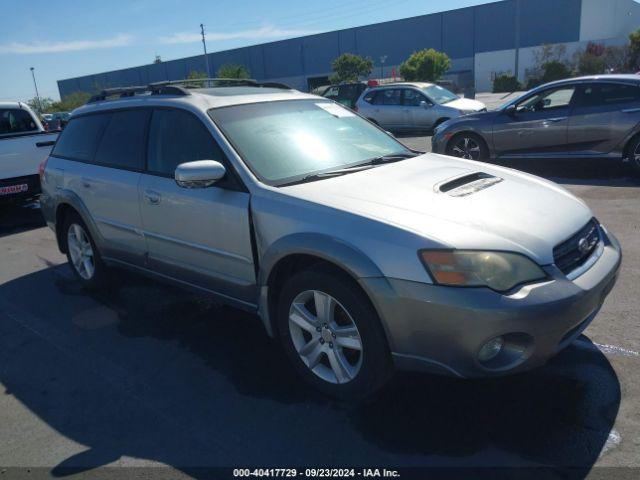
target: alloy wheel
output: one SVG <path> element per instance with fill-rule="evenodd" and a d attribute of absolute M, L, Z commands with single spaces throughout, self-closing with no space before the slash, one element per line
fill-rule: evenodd
<path fill-rule="evenodd" d="M 80 277 L 86 280 L 90 280 L 94 275 L 95 271 L 94 254 L 89 238 L 83 227 L 76 223 L 72 223 L 69 227 L 67 235 L 67 244 L 72 263 L 76 271 Z"/>
<path fill-rule="evenodd" d="M 472 138 L 468 137 L 462 137 L 456 142 L 451 150 L 454 156 L 461 158 L 475 160 L 479 160 L 481 152 L 480 146 L 477 141 Z"/>
<path fill-rule="evenodd" d="M 640 141 L 636 146 L 636 147 L 633 153 L 633 159 L 636 165 L 637 166 L 635 167 L 640 169 Z"/>
<path fill-rule="evenodd" d="M 328 382 L 336 384 L 344 384 L 354 379 L 359 372 L 362 365 L 363 346 L 359 331 L 349 312 L 332 296 L 318 290 L 306 290 L 297 295 L 290 306 L 289 315 L 289 330 L 294 347 L 303 363 L 317 376 Z"/>

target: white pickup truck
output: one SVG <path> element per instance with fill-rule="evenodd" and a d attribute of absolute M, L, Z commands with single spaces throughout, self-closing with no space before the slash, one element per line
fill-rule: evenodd
<path fill-rule="evenodd" d="M 40 185 L 38 171 L 40 163 L 46 159 L 58 136 L 58 132 L 46 132 L 36 114 L 23 102 L 0 102 L 0 204 L 10 201 L 19 201 L 35 197 L 40 194 Z"/>

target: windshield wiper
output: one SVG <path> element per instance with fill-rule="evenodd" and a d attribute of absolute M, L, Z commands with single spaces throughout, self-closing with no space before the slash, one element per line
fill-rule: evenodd
<path fill-rule="evenodd" d="M 280 187 L 284 186 L 288 186 L 331 177 L 338 176 L 369 169 L 382 164 L 395 162 L 420 155 L 417 153 L 400 153 L 398 154 L 393 154 L 374 157 L 363 162 L 349 167 L 321 172 L 308 175 L 303 178 L 279 185 Z"/>
<path fill-rule="evenodd" d="M 402 153 L 385 155 L 371 158 L 358 165 L 379 165 L 387 163 L 390 163 L 414 157 L 420 155 L 419 153 L 415 153 Z"/>
<path fill-rule="evenodd" d="M 279 187 L 293 185 L 321 179 L 331 177 L 343 175 L 350 173 L 368 169 L 373 167 L 374 165 L 368 163 L 366 164 L 360 164 L 355 166 L 339 169 L 326 171 L 308 175 L 300 179 L 278 185 Z"/>

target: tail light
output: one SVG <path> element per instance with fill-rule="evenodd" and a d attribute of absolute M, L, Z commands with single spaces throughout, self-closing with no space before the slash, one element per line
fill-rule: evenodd
<path fill-rule="evenodd" d="M 48 159 L 48 157 L 46 157 L 44 161 L 39 164 L 38 172 L 41 184 L 44 183 L 44 177 L 46 166 Z"/>

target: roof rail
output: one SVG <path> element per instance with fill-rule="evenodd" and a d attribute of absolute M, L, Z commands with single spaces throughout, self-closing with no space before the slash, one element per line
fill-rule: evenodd
<path fill-rule="evenodd" d="M 249 86 L 269 88 L 292 89 L 291 87 L 283 83 L 271 82 L 267 82 L 261 83 L 254 79 L 213 78 L 195 78 L 191 79 L 174 80 L 155 82 L 148 86 L 164 86 L 179 85 L 185 88 L 208 88 L 234 86 Z"/>
<path fill-rule="evenodd" d="M 104 89 L 98 94 L 91 97 L 87 103 L 92 103 L 105 100 L 111 97 L 116 96 L 120 98 L 132 97 L 136 95 L 150 94 L 153 95 L 165 94 L 182 95 L 191 95 L 188 91 L 178 86 L 149 84 L 148 86 L 140 86 L 120 87 Z"/>
<path fill-rule="evenodd" d="M 177 95 L 190 95 L 188 89 L 199 88 L 225 87 L 230 86 L 249 86 L 265 88 L 274 88 L 291 90 L 292 88 L 286 84 L 275 82 L 268 82 L 260 83 L 253 79 L 210 78 L 199 78 L 197 79 L 189 79 L 162 81 L 151 83 L 146 86 L 140 86 L 120 87 L 104 89 L 99 93 L 91 97 L 87 103 L 92 103 L 106 100 L 110 97 L 117 97 L 121 98 L 132 97 L 136 95 L 158 95 L 162 94 Z"/>

